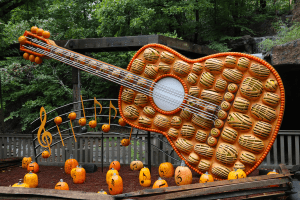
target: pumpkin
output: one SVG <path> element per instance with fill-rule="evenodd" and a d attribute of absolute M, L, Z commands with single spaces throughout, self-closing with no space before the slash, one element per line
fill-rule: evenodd
<path fill-rule="evenodd" d="M 54 189 L 61 190 L 69 190 L 69 187 L 67 183 L 62 181 L 64 180 L 63 179 L 59 179 L 61 180 L 56 184 Z"/>
<path fill-rule="evenodd" d="M 238 170 L 231 171 L 228 175 L 228 180 L 236 179 L 245 178 L 247 177 L 245 172 L 241 169 L 236 169 Z"/>
<path fill-rule="evenodd" d="M 110 131 L 110 125 L 109 124 L 105 124 L 103 125 L 102 126 L 102 131 L 106 133 Z"/>
<path fill-rule="evenodd" d="M 119 172 L 113 168 L 109 170 L 108 171 L 106 175 L 106 181 L 108 185 L 110 180 L 110 179 L 113 175 L 114 174 L 120 175 L 119 174 Z"/>
<path fill-rule="evenodd" d="M 105 192 L 102 188 L 100 192 L 99 190 L 98 193 L 102 194 L 106 194 L 107 196 L 107 192 Z"/>
<path fill-rule="evenodd" d="M 71 112 L 68 116 L 69 119 L 71 120 L 75 120 L 76 118 L 76 113 L 75 112 Z"/>
<path fill-rule="evenodd" d="M 86 119 L 85 118 L 81 118 L 80 120 L 79 118 L 79 125 L 81 126 L 85 126 L 86 124 Z"/>
<path fill-rule="evenodd" d="M 12 184 L 12 187 L 20 187 L 29 188 L 29 185 L 25 183 L 22 183 L 22 179 L 21 178 L 17 184 L 16 182 L 13 186 Z"/>
<path fill-rule="evenodd" d="M 38 178 L 37 174 L 33 173 L 31 171 L 25 175 L 24 178 L 24 183 L 28 184 L 30 188 L 36 188 L 38 185 Z"/>
<path fill-rule="evenodd" d="M 31 32 L 35 34 L 38 28 L 39 27 L 33 26 L 31 28 Z"/>
<path fill-rule="evenodd" d="M 19 43 L 22 45 L 26 44 L 27 39 L 26 38 L 25 36 L 20 36 L 18 39 Z"/>
<path fill-rule="evenodd" d="M 42 28 L 38 28 L 36 32 L 36 33 L 38 36 L 42 36 L 42 34 L 44 30 Z"/>
<path fill-rule="evenodd" d="M 144 166 L 142 162 L 142 161 L 135 160 L 137 161 L 132 161 L 130 164 L 130 169 L 133 170 L 133 171 L 142 169 Z"/>
<path fill-rule="evenodd" d="M 73 183 L 78 184 L 84 183 L 86 178 L 86 170 L 80 166 L 75 168 L 75 172 L 73 174 Z"/>
<path fill-rule="evenodd" d="M 97 122 L 94 120 L 93 120 L 89 122 L 89 126 L 92 128 L 95 128 L 97 126 Z"/>
<path fill-rule="evenodd" d="M 280 173 L 277 173 L 275 169 L 272 171 L 267 173 L 267 175 L 278 174 Z M 279 187 L 279 185 L 271 185 L 268 187 Z"/>
<path fill-rule="evenodd" d="M 42 153 L 42 157 L 46 159 L 50 157 L 50 155 L 48 151 L 43 151 Z"/>
<path fill-rule="evenodd" d="M 121 145 L 124 146 L 128 146 L 130 144 L 130 140 L 125 138 L 121 140 Z"/>
<path fill-rule="evenodd" d="M 182 161 L 180 166 L 177 167 L 175 171 L 175 183 L 178 185 L 184 185 L 191 184 L 192 182 L 192 173 L 190 169 L 186 166 L 184 161 Z"/>
<path fill-rule="evenodd" d="M 42 58 L 38 57 L 35 57 L 35 63 L 40 64 L 42 63 Z"/>
<path fill-rule="evenodd" d="M 60 125 L 62 122 L 62 118 L 60 116 L 56 116 L 58 117 L 55 117 L 54 121 L 56 125 Z"/>
<path fill-rule="evenodd" d="M 146 187 L 150 186 L 151 182 L 151 177 L 150 170 L 147 168 L 145 167 L 141 169 L 140 172 L 139 177 L 139 181 L 141 186 Z"/>
<path fill-rule="evenodd" d="M 64 167 L 65 171 L 66 174 L 70 174 L 72 169 L 79 165 L 77 160 L 75 159 L 73 159 L 73 155 L 71 153 L 70 158 L 71 159 L 66 160 Z"/>
<path fill-rule="evenodd" d="M 158 170 L 159 172 L 159 176 L 165 178 L 169 178 L 173 176 L 174 176 L 174 169 L 173 165 L 169 162 L 164 162 L 166 163 L 161 163 Z"/>
<path fill-rule="evenodd" d="M 114 168 L 115 169 L 118 171 L 120 170 L 120 165 L 119 161 L 114 160 L 116 161 L 111 162 L 109 168 L 110 169 Z"/>
<path fill-rule="evenodd" d="M 48 31 L 44 31 L 42 34 L 43 37 L 47 39 L 50 38 L 50 32 Z"/>
<path fill-rule="evenodd" d="M 22 168 L 27 169 L 28 163 L 29 165 L 32 160 L 32 158 L 30 157 L 24 157 L 22 160 Z"/>
<path fill-rule="evenodd" d="M 35 162 L 31 161 L 31 162 L 32 163 L 28 164 L 27 169 L 28 172 L 33 171 L 31 172 L 35 173 L 39 172 L 39 165 Z"/>
<path fill-rule="evenodd" d="M 214 182 L 213 176 L 210 174 L 209 175 L 207 171 L 205 174 L 202 174 L 199 180 L 199 183 L 201 183 Z"/>
<path fill-rule="evenodd" d="M 30 55 L 29 58 L 29 59 L 31 62 L 35 62 L 35 56 L 34 55 Z"/>
<path fill-rule="evenodd" d="M 156 182 L 155 180 L 155 183 L 153 185 L 153 189 L 157 188 L 161 188 L 168 187 L 168 185 L 166 181 L 166 180 L 161 179 L 161 178 L 160 176 Z"/>
<path fill-rule="evenodd" d="M 25 60 L 29 60 L 29 54 L 28 53 L 24 53 L 23 56 L 23 57 Z"/>
<path fill-rule="evenodd" d="M 124 126 L 127 124 L 123 119 L 124 118 L 120 118 L 118 121 L 119 125 Z"/>
<path fill-rule="evenodd" d="M 121 194 L 123 191 L 123 183 L 122 178 L 118 175 L 114 173 L 110 180 L 108 184 L 109 192 L 112 195 Z"/>

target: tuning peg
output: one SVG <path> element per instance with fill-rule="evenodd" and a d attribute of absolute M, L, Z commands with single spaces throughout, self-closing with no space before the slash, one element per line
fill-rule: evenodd
<path fill-rule="evenodd" d="M 35 34 L 36 34 L 36 33 L 38 29 L 38 27 L 34 26 L 31 27 L 31 32 Z"/>
<path fill-rule="evenodd" d="M 25 52 L 23 55 L 23 57 L 25 60 L 29 60 L 29 54 Z"/>
<path fill-rule="evenodd" d="M 35 56 L 34 55 L 30 55 L 29 58 L 29 59 L 31 62 L 35 62 Z"/>
<path fill-rule="evenodd" d="M 36 33 L 38 36 L 42 36 L 44 30 L 42 28 L 38 28 L 36 32 Z"/>
<path fill-rule="evenodd" d="M 42 62 L 42 58 L 38 57 L 35 57 L 35 61 L 37 64 L 41 64 Z"/>
<path fill-rule="evenodd" d="M 19 43 L 22 45 L 26 44 L 27 39 L 26 38 L 25 36 L 20 36 L 18 39 Z"/>
<path fill-rule="evenodd" d="M 48 31 L 43 31 L 42 36 L 47 39 L 50 37 L 50 32 Z"/>

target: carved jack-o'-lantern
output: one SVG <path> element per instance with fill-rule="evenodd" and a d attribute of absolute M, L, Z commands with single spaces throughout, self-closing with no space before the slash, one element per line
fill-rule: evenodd
<path fill-rule="evenodd" d="M 133 170 L 133 171 L 142 169 L 144 166 L 142 162 L 143 161 L 134 160 L 136 161 L 132 161 L 130 165 L 130 169 Z"/>
<path fill-rule="evenodd" d="M 67 183 L 62 180 L 64 179 L 60 179 L 60 181 L 55 185 L 55 189 L 60 190 L 69 190 L 69 187 Z"/>
<path fill-rule="evenodd" d="M 114 173 L 110 180 L 108 184 L 109 192 L 112 195 L 121 194 L 123 191 L 123 183 L 122 179 L 119 175 L 115 174 Z"/>
<path fill-rule="evenodd" d="M 80 166 L 75 168 L 75 172 L 73 174 L 73 183 L 78 184 L 84 183 L 86 178 L 86 170 Z"/>
<path fill-rule="evenodd" d="M 30 157 L 24 157 L 22 160 L 22 168 L 27 169 L 27 167 L 30 163 L 32 160 L 32 158 Z"/>
<path fill-rule="evenodd" d="M 110 179 L 113 175 L 114 174 L 120 175 L 119 174 L 119 172 L 115 169 L 113 168 L 109 170 L 108 171 L 106 175 L 106 181 L 108 185 L 110 180 Z"/>
<path fill-rule="evenodd" d="M 182 161 L 181 164 L 181 166 L 178 166 L 175 171 L 175 183 L 178 185 L 184 185 L 191 184 L 192 182 L 192 173 L 190 169 L 186 166 L 184 161 Z"/>
<path fill-rule="evenodd" d="M 114 168 L 115 169 L 118 171 L 119 171 L 121 166 L 120 165 L 119 161 L 118 161 L 114 160 L 116 161 L 111 162 L 109 168 L 110 169 Z"/>
<path fill-rule="evenodd" d="M 232 171 L 228 174 L 228 180 L 236 179 L 245 178 L 247 177 L 246 173 L 241 169 L 236 169 L 238 170 Z"/>
<path fill-rule="evenodd" d="M 139 181 L 141 186 L 146 187 L 150 186 L 151 182 L 151 177 L 150 170 L 147 168 L 145 167 L 141 169 L 140 172 L 139 177 Z"/>
<path fill-rule="evenodd" d="M 39 172 L 39 165 L 35 162 L 31 161 L 31 163 L 27 166 L 27 170 L 28 172 L 33 171 L 31 172 L 35 173 Z"/>
<path fill-rule="evenodd" d="M 159 170 L 159 176 L 165 178 L 169 178 L 173 176 L 174 174 L 174 169 L 173 165 L 169 162 L 164 162 L 166 163 L 161 163 L 158 170 Z"/>
<path fill-rule="evenodd" d="M 277 173 L 275 169 L 274 170 L 270 172 L 269 171 L 267 175 L 278 174 L 280 173 Z M 271 185 L 268 187 L 279 187 L 279 185 Z"/>
<path fill-rule="evenodd" d="M 21 178 L 17 184 L 16 182 L 13 186 L 12 184 L 12 187 L 20 187 L 29 188 L 29 185 L 25 183 L 22 182 L 22 180 Z"/>
<path fill-rule="evenodd" d="M 70 174 L 72 169 L 76 167 L 77 165 L 78 167 L 78 161 L 75 159 L 73 159 L 73 155 L 71 153 L 70 158 L 71 159 L 66 160 L 65 165 L 64 167 L 65 171 L 66 174 Z"/>
<path fill-rule="evenodd" d="M 37 174 L 33 173 L 31 171 L 25 175 L 24 178 L 24 183 L 28 184 L 30 188 L 36 188 L 38 185 L 38 178 Z"/>
<path fill-rule="evenodd" d="M 76 170 L 76 168 L 79 166 L 76 166 L 76 167 L 72 169 L 70 174 L 72 178 L 74 177 Z"/>
<path fill-rule="evenodd" d="M 208 173 L 207 171 L 205 174 L 202 174 L 199 180 L 199 183 L 214 182 L 213 176 L 209 174 Z"/>
<path fill-rule="evenodd" d="M 156 182 L 155 180 L 155 183 L 153 185 L 153 189 L 156 188 L 161 188 L 168 187 L 168 185 L 166 181 L 166 180 L 161 179 L 161 178 L 160 176 Z"/>

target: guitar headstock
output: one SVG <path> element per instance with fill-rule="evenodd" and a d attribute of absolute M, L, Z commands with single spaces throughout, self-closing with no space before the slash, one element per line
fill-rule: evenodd
<path fill-rule="evenodd" d="M 44 51 L 50 52 L 50 51 L 49 47 L 55 45 L 54 41 L 47 39 L 51 36 L 49 32 L 35 26 L 33 26 L 30 31 L 26 31 L 23 35 L 18 38 L 18 40 L 20 44 L 20 50 L 26 52 L 22 55 L 24 59 L 29 60 L 38 64 L 42 64 L 42 58 L 46 56 Z"/>

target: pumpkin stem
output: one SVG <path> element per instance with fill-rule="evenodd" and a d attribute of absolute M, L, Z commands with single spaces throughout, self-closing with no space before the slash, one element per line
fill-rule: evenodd
<path fill-rule="evenodd" d="M 19 179 L 18 185 L 21 185 L 22 183 L 22 179 Z"/>
<path fill-rule="evenodd" d="M 158 179 L 159 180 L 163 180 L 160 176 Z"/>
<path fill-rule="evenodd" d="M 73 159 L 73 154 L 70 154 L 70 159 Z"/>
<path fill-rule="evenodd" d="M 60 179 L 60 182 L 63 182 L 63 179 Z"/>
<path fill-rule="evenodd" d="M 208 175 L 208 174 L 207 170 L 205 174 Z"/>
<path fill-rule="evenodd" d="M 273 168 L 273 172 L 276 172 L 275 168 L 274 170 Z"/>
<path fill-rule="evenodd" d="M 186 165 L 184 160 L 182 160 L 181 163 L 181 167 L 185 167 Z"/>

